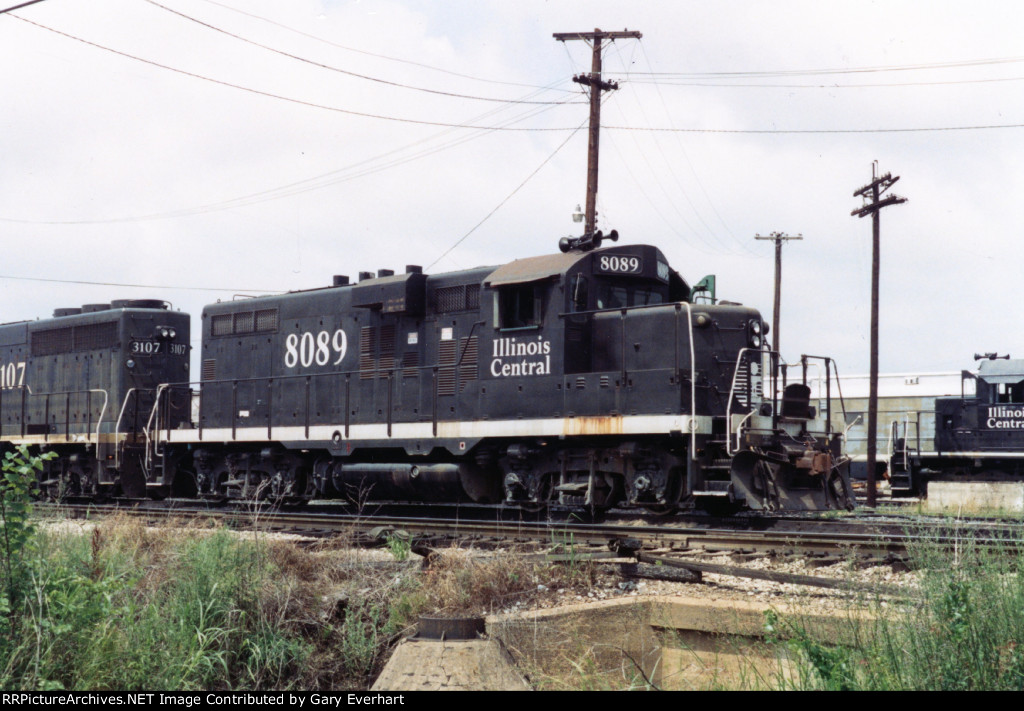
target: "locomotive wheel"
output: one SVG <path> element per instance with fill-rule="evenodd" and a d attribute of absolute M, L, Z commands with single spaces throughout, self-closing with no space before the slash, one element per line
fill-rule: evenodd
<path fill-rule="evenodd" d="M 666 502 L 662 504 L 650 505 L 644 507 L 648 512 L 657 516 L 668 516 L 678 512 L 683 486 L 682 477 L 677 469 L 673 468 L 670 472 L 666 495 Z"/>
<path fill-rule="evenodd" d="M 306 471 L 298 467 L 294 467 L 284 471 L 276 471 L 270 480 L 270 495 L 274 500 L 293 504 L 307 501 L 306 493 L 308 477 Z"/>
<path fill-rule="evenodd" d="M 533 514 L 538 514 L 547 510 L 551 499 L 552 476 L 545 474 L 537 484 L 536 501 L 516 502 L 515 505 L 522 511 Z"/>

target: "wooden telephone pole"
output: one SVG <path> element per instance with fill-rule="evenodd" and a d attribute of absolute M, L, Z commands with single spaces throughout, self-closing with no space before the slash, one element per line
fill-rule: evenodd
<path fill-rule="evenodd" d="M 598 182 L 598 167 L 601 93 L 619 88 L 616 82 L 604 82 L 601 77 L 602 71 L 601 46 L 603 40 L 612 40 L 624 38 L 640 39 L 642 35 L 638 31 L 604 32 L 597 28 L 592 32 L 554 33 L 553 38 L 559 41 L 584 40 L 592 43 L 592 67 L 590 75 L 578 75 L 573 77 L 574 82 L 590 87 L 590 108 L 588 154 L 587 189 L 585 215 L 585 235 L 592 235 L 596 229 L 596 201 Z"/>
<path fill-rule="evenodd" d="M 873 218 L 873 234 L 870 343 L 870 368 L 869 401 L 867 431 L 867 505 L 873 508 L 876 504 L 877 411 L 878 385 L 878 321 L 879 299 L 880 249 L 880 210 L 887 206 L 906 202 L 907 198 L 899 197 L 894 194 L 880 200 L 881 195 L 899 180 L 899 176 L 893 177 L 890 172 L 881 177 L 877 177 L 877 160 L 872 163 L 873 181 L 854 192 L 854 197 L 862 197 L 864 201 L 863 207 L 851 211 L 851 215 L 861 218 L 870 214 Z"/>

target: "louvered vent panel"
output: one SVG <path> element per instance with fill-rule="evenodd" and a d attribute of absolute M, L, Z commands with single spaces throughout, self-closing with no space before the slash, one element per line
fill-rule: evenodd
<path fill-rule="evenodd" d="M 404 377 L 415 377 L 418 373 L 418 367 L 420 364 L 419 351 L 408 351 L 403 354 L 402 363 L 403 372 L 402 373 Z"/>
<path fill-rule="evenodd" d="M 204 381 L 216 380 L 216 359 L 204 359 L 202 363 L 201 378 Z"/>
<path fill-rule="evenodd" d="M 460 392 L 465 390 L 469 382 L 477 379 L 478 365 L 478 336 L 473 336 L 469 338 L 460 338 L 459 351 L 460 358 L 458 367 L 458 371 L 460 384 Z"/>
<path fill-rule="evenodd" d="M 390 325 L 385 325 L 380 328 L 380 338 L 379 377 L 386 377 L 395 367 L 396 331 L 394 324 Z"/>
<path fill-rule="evenodd" d="M 454 365 L 456 358 L 456 342 L 453 340 L 439 342 L 439 357 L 438 361 L 439 365 Z"/>
<path fill-rule="evenodd" d="M 446 341 L 442 341 L 439 345 L 439 357 L 438 361 L 440 366 L 438 374 L 438 395 L 454 395 L 456 387 L 456 369 L 454 366 L 456 358 L 456 343 L 453 339 Z"/>
<path fill-rule="evenodd" d="M 360 375 L 361 379 L 366 379 L 374 377 L 375 365 L 375 357 L 377 332 L 375 327 L 366 326 L 361 328 L 360 337 L 360 357 L 359 361 Z"/>

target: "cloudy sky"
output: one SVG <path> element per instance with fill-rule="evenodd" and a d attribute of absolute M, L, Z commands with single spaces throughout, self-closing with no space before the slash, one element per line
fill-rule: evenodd
<path fill-rule="evenodd" d="M 49 0 L 0 16 L 3 100 L 0 104 L 0 321 L 48 317 L 54 308 L 126 298 L 163 298 L 196 315 L 212 300 L 327 285 L 333 275 L 421 264 L 434 273 L 553 252 L 560 237 L 579 233 L 570 215 L 585 195 L 587 105 L 573 74 L 590 70 L 590 48 L 583 42 L 556 42 L 552 33 L 629 28 L 644 37 L 606 45 L 603 69 L 621 88 L 604 96 L 598 226 L 619 231 L 622 242 L 656 244 L 689 282 L 716 273 L 720 297 L 758 307 L 771 321 L 774 247 L 753 237 L 778 231 L 805 237 L 784 246 L 782 347 L 790 361 L 803 353 L 833 355 L 844 374 L 868 371 L 871 223 L 849 214 L 862 203 L 852 192 L 871 181 L 872 161 L 901 178 L 892 191 L 910 200 L 882 212 L 881 371 L 957 370 L 971 366 L 974 351 L 996 350 L 1024 357 L 1020 306 L 1024 170 L 1024 7 L 1015 2 L 694 2 L 320 0 Z"/>

